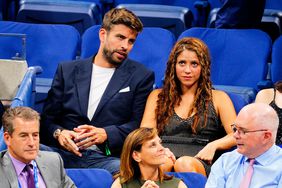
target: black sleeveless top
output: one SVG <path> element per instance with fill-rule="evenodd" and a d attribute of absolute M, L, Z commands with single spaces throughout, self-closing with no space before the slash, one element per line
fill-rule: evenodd
<path fill-rule="evenodd" d="M 271 108 L 272 106 L 275 111 L 276 111 L 279 118 L 279 125 L 277 133 L 276 142 L 277 145 L 281 145 L 282 143 L 282 108 L 280 108 L 276 105 L 275 101 L 276 95 L 276 90 L 274 87 L 274 97 L 270 104 Z"/>
<path fill-rule="evenodd" d="M 226 134 L 224 127 L 223 127 L 219 117 L 217 116 L 216 111 L 212 102 L 210 102 L 208 106 L 207 121 L 206 127 L 204 124 L 204 115 L 200 116 L 199 123 L 197 127 L 196 134 L 193 133 L 191 127 L 194 120 L 194 116 L 189 117 L 186 119 L 180 118 L 175 112 L 174 114 L 169 121 L 169 122 L 164 128 L 164 130 L 161 136 L 164 146 L 169 148 L 173 152 L 176 157 L 178 157 L 186 155 L 191 156 L 195 156 L 204 146 L 213 141 L 221 138 L 225 136 Z"/>

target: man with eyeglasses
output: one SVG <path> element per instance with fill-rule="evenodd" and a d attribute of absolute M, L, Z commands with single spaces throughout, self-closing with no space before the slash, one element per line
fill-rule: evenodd
<path fill-rule="evenodd" d="M 276 113 L 272 107 L 267 104 L 259 103 L 255 103 L 245 106 L 239 113 L 235 122 L 232 126 L 237 145 L 237 150 L 223 154 L 212 166 L 210 175 L 206 184 L 206 188 L 245 188 L 259 188 L 263 187 L 274 188 L 282 187 L 282 149 L 275 144 L 276 135 L 279 121 Z"/>

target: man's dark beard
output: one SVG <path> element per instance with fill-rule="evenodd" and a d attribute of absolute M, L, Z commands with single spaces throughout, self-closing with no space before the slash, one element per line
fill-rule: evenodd
<path fill-rule="evenodd" d="M 116 61 L 112 58 L 113 53 L 115 53 L 115 51 L 112 51 L 112 52 L 105 48 L 103 48 L 103 55 L 109 63 L 115 66 L 116 67 L 120 66 L 121 65 L 123 61 L 122 62 Z"/>

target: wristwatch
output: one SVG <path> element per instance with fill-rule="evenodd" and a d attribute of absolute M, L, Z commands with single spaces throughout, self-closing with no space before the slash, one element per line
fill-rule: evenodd
<path fill-rule="evenodd" d="M 59 139 L 58 138 L 62 131 L 63 130 L 59 128 L 55 130 L 53 134 L 53 136 L 55 139 Z"/>

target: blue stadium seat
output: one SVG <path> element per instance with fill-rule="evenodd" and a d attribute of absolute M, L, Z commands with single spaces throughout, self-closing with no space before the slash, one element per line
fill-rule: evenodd
<path fill-rule="evenodd" d="M 264 15 L 263 15 L 260 27 L 260 29 L 264 31 L 269 34 L 269 35 L 272 39 L 273 42 L 276 38 L 278 38 L 282 33 L 282 8 L 281 10 L 271 9 L 265 9 L 264 11 Z"/>
<path fill-rule="evenodd" d="M 35 97 L 36 87 L 35 89 L 36 83 L 36 75 L 41 73 L 42 72 L 42 68 L 39 66 L 35 66 L 33 67 L 29 67 L 25 75 L 17 92 L 11 104 L 11 107 L 22 106 L 28 106 L 32 108 L 35 108 Z"/>
<path fill-rule="evenodd" d="M 159 27 L 170 30 L 177 37 L 185 30 L 191 27 L 193 19 L 192 11 L 188 9 L 189 8 L 174 6 L 163 5 L 147 4 L 121 4 L 116 7 L 121 8 L 126 8 L 130 10 L 136 14 L 140 19 L 145 27 Z"/>
<path fill-rule="evenodd" d="M 65 25 L 33 24 L 14 22 L 4 21 L 0 21 L 0 33 L 15 33 L 26 34 L 26 59 L 29 66 L 40 66 L 43 68 L 43 72 L 39 77 L 48 78 L 53 78 L 58 63 L 62 61 L 75 59 L 78 48 L 80 37 L 79 33 L 71 26 Z M 18 43 L 14 39 L 8 38 L 0 40 L 0 49 L 1 59 L 3 55 L 6 59 L 11 59 L 15 54 L 13 53 L 17 52 L 21 53 L 22 48 L 21 43 L 21 39 Z"/>
<path fill-rule="evenodd" d="M 166 174 L 172 175 L 178 178 L 182 179 L 182 180 L 186 185 L 189 188 L 204 188 L 207 180 L 207 178 L 201 174 L 192 172 L 169 172 Z"/>
<path fill-rule="evenodd" d="M 209 10 L 209 5 L 208 0 L 161 0 L 115 0 L 113 4 L 114 7 L 119 5 L 120 4 L 137 4 L 162 5 L 166 5 L 171 7 L 176 6 L 180 7 L 187 8 L 192 12 L 193 16 L 193 21 L 192 26 L 204 26 L 206 22 L 206 20 Z"/>
<path fill-rule="evenodd" d="M 183 32 L 179 38 L 188 37 L 196 37 L 201 39 L 208 45 L 211 55 L 211 77 L 213 85 L 226 85 L 232 87 L 237 86 L 249 88 L 250 92 L 239 90 L 246 94 L 253 93 L 255 94 L 258 88 L 257 87 L 258 82 L 263 80 L 266 78 L 267 68 L 267 61 L 269 57 L 271 49 L 271 39 L 267 34 L 259 30 L 251 29 L 223 29 L 201 28 L 193 28 Z M 254 99 L 255 95 L 247 96 L 248 100 L 249 98 Z M 233 90 L 237 88 L 232 88 Z"/>
<path fill-rule="evenodd" d="M 42 82 L 41 86 L 45 86 L 48 88 L 42 93 L 37 93 L 36 96 L 43 94 L 45 98 L 47 95 L 46 91 L 48 91 L 51 81 L 45 82 L 39 80 L 43 78 L 53 79 L 58 63 L 62 61 L 74 60 L 76 57 L 80 40 L 80 36 L 78 32 L 74 27 L 66 25 L 62 25 L 56 24 L 57 25 L 47 24 L 40 24 L 20 23 L 16 22 L 0 21 L 0 33 L 18 33 L 26 35 L 26 39 L 23 41 L 19 39 L 6 37 L 7 38 L 0 38 L 0 57 L 3 58 L 10 59 L 14 57 L 18 59 L 18 56 L 25 56 L 29 67 L 32 66 L 41 66 L 43 70 L 42 74 L 39 77 L 35 82 Z M 22 55 L 22 42 L 24 42 L 26 46 L 26 55 Z M 36 110 L 40 110 L 41 106 Z"/>
<path fill-rule="evenodd" d="M 273 83 L 278 82 L 276 81 L 282 80 L 282 36 L 280 36 L 274 43 L 272 49 L 272 55 L 271 72 L 271 78 Z"/>
<path fill-rule="evenodd" d="M 66 172 L 67 174 L 73 181 L 78 188 L 110 188 L 113 181 L 112 175 L 107 171 L 103 169 L 66 169 Z"/>
<path fill-rule="evenodd" d="M 7 149 L 7 147 L 4 141 L 3 132 L 3 127 L 1 127 L 0 132 L 0 151 L 2 151 L 6 149 Z"/>
<path fill-rule="evenodd" d="M 65 24 L 74 26 L 81 34 L 88 28 L 94 25 L 101 23 L 102 15 L 99 8 L 96 4 L 92 2 L 74 1 L 60 0 L 62 1 L 52 0 L 21 0 L 20 4 L 20 8 L 17 17 L 17 21 L 31 23 L 59 24 Z"/>
<path fill-rule="evenodd" d="M 99 25 L 95 25 L 86 30 L 82 36 L 81 49 L 81 58 L 87 58 L 97 53 L 100 45 L 99 32 L 101 26 Z"/>
<path fill-rule="evenodd" d="M 246 105 L 252 102 L 253 102 L 254 99 L 253 98 L 249 98 L 247 97 L 254 96 L 256 93 L 251 90 L 247 89 L 243 87 L 234 87 L 219 85 L 213 85 L 214 88 L 218 90 L 222 90 L 226 92 L 229 96 L 232 101 L 233 104 L 235 108 L 236 113 L 238 114 L 241 109 Z M 252 93 L 249 93 L 250 92 Z"/>
<path fill-rule="evenodd" d="M 130 58 L 139 62 L 143 64 L 147 67 L 155 72 L 155 87 L 162 87 L 162 80 L 164 76 L 165 69 L 167 60 L 170 52 L 174 44 L 175 40 L 174 35 L 170 32 L 166 30 L 161 28 L 157 28 L 145 27 L 141 33 L 139 34 L 132 50 L 129 55 L 129 59 Z M 86 31 L 82 37 L 82 41 L 81 56 L 82 58 L 86 58 L 91 56 L 98 52 L 99 44 L 100 43 L 98 33 L 101 26 L 93 26 Z"/>

